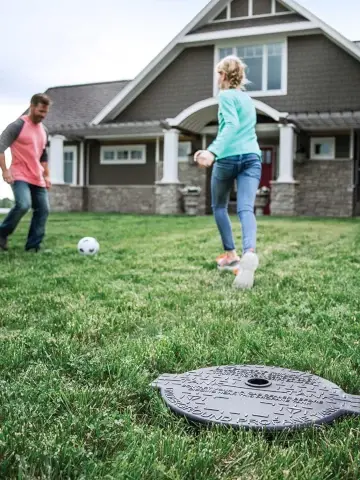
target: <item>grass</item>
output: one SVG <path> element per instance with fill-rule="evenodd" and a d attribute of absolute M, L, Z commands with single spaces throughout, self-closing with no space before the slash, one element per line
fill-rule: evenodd
<path fill-rule="evenodd" d="M 27 254 L 22 251 L 29 220 L 27 216 L 11 240 L 11 251 L 0 256 L 0 479 L 75 479 L 270 480 L 286 479 L 313 480 L 360 479 L 360 417 L 346 417 L 327 427 L 290 433 L 279 433 L 269 438 L 263 433 L 199 428 L 172 414 L 165 406 L 158 392 L 148 385 L 160 374 L 180 372 L 213 365 L 248 363 L 279 366 L 312 372 L 337 384 L 348 393 L 360 394 L 360 255 L 360 222 L 356 220 L 280 219 L 264 218 L 259 221 L 258 244 L 261 263 L 254 289 L 245 293 L 231 290 L 232 274 L 220 275 L 214 268 L 213 260 L 219 252 L 219 239 L 211 217 L 175 218 L 82 214 L 52 214 L 48 225 L 46 247 L 53 249 L 52 254 Z M 77 241 L 88 234 L 98 238 L 102 250 L 96 258 L 82 257 L 76 251 Z"/>

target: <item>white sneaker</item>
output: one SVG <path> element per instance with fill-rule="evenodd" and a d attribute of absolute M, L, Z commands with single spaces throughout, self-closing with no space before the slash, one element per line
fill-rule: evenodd
<path fill-rule="evenodd" d="M 238 273 L 236 275 L 233 285 L 234 288 L 243 289 L 250 289 L 253 287 L 254 281 L 255 272 L 259 265 L 259 260 L 257 255 L 253 252 L 248 252 L 243 255 L 240 261 Z"/>

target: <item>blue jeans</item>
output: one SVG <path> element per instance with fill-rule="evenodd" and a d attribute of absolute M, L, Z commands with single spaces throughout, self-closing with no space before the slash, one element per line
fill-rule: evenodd
<path fill-rule="evenodd" d="M 6 238 L 14 232 L 19 223 L 22 218 L 32 206 L 33 213 L 25 249 L 35 249 L 39 247 L 45 235 L 45 227 L 49 212 L 49 206 L 48 193 L 46 188 L 33 185 L 23 181 L 15 181 L 12 185 L 15 200 L 15 204 L 6 217 L 0 227 L 0 237 Z"/>
<path fill-rule="evenodd" d="M 260 156 L 256 154 L 243 154 L 220 159 L 215 162 L 212 173 L 211 182 L 212 209 L 225 251 L 235 250 L 235 246 L 233 236 L 231 224 L 228 214 L 228 208 L 229 196 L 235 179 L 237 183 L 237 212 L 241 223 L 242 231 L 243 254 L 251 249 L 256 249 L 256 241 L 257 227 L 254 212 L 256 194 L 260 181 L 262 168 Z"/>

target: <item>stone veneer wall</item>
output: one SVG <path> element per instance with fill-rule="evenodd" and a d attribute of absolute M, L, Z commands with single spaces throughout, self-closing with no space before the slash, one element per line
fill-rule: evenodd
<path fill-rule="evenodd" d="M 294 174 L 295 178 L 298 183 L 296 191 L 296 214 L 304 216 L 349 217 L 353 215 L 353 160 L 308 160 L 303 164 L 299 165 L 295 165 Z"/>
<path fill-rule="evenodd" d="M 271 212 L 274 216 L 278 215 L 285 216 L 296 216 L 296 202 L 298 183 L 285 183 L 271 182 Z"/>
<path fill-rule="evenodd" d="M 83 187 L 78 186 L 64 185 L 53 185 L 50 190 L 49 193 L 50 210 L 56 212 L 78 212 L 83 211 Z"/>
<path fill-rule="evenodd" d="M 180 183 L 179 188 L 188 185 L 197 186 L 201 186 L 201 192 L 199 202 L 199 208 L 198 215 L 204 215 L 206 211 L 206 188 L 207 190 L 206 174 L 207 170 L 198 167 L 198 166 L 183 162 L 179 162 L 179 167 L 178 174 Z M 162 176 L 163 168 L 163 163 L 161 162 L 157 164 L 157 181 L 161 180 Z M 181 206 L 181 213 L 183 213 L 183 206 Z"/>
<path fill-rule="evenodd" d="M 86 187 L 85 199 L 86 209 L 91 212 L 107 212 L 130 213 L 143 213 L 150 214 L 155 213 L 155 185 L 126 185 L 114 186 L 99 185 Z"/>

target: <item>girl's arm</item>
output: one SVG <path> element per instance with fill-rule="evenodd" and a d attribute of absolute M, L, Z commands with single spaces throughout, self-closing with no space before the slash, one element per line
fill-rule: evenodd
<path fill-rule="evenodd" d="M 239 120 L 235 104 L 233 95 L 228 95 L 226 91 L 219 93 L 219 110 L 222 114 L 224 119 L 225 125 L 222 131 L 218 133 L 217 137 L 207 150 L 214 154 L 215 157 L 220 157 L 221 159 L 222 154 L 225 150 L 227 145 L 233 141 L 238 129 L 239 125 Z"/>

